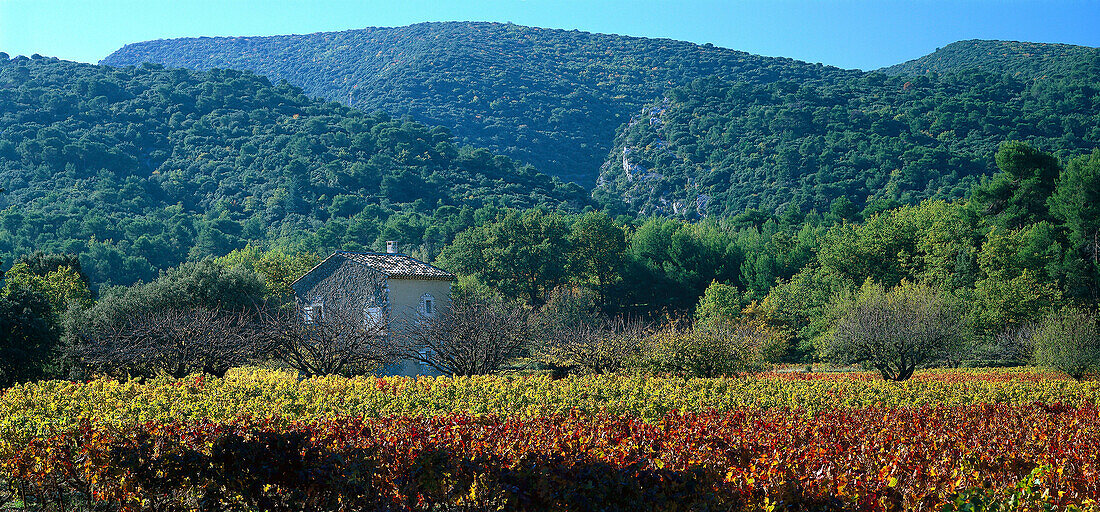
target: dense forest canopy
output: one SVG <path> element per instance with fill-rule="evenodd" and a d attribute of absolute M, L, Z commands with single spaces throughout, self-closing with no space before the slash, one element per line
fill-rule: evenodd
<path fill-rule="evenodd" d="M 956 198 L 994 169 L 989 156 L 1003 140 L 1026 140 L 1066 157 L 1097 146 L 1097 79 L 1100 75 L 1100 49 L 1056 44 L 972 40 L 957 42 L 919 59 L 870 73 L 752 55 L 716 47 L 675 41 L 533 28 L 509 24 L 453 22 L 275 37 L 195 38 L 151 41 L 128 45 L 102 61 L 115 66 L 151 62 L 196 69 L 219 67 L 246 69 L 294 83 L 310 93 L 363 108 L 381 110 L 452 128 L 460 139 L 536 165 L 541 170 L 594 188 L 595 199 L 620 214 L 681 216 L 732 215 L 751 207 L 780 212 L 787 208 L 824 210 L 842 198 L 860 208 L 878 199 L 881 205 L 914 204 L 926 198 Z"/>
<path fill-rule="evenodd" d="M 663 100 L 649 104 L 620 133 L 602 171 L 594 196 L 600 201 L 636 215 L 727 216 L 751 208 L 780 212 L 786 209 L 827 211 L 838 199 L 861 208 L 869 204 L 914 204 L 925 199 L 959 199 L 982 176 L 996 172 L 991 155 L 1004 140 L 1024 140 L 1066 158 L 1100 146 L 1100 52 L 1086 52 L 1058 60 L 1061 66 L 1075 71 L 1057 79 L 1023 80 L 1008 75 L 974 70 L 906 77 L 875 74 L 817 80 L 780 80 L 766 85 L 708 77 L 671 90 Z"/>
<path fill-rule="evenodd" d="M 339 104 L 308 98 L 300 89 L 243 71 L 219 70 L 200 72 L 149 65 L 122 69 L 40 58 L 0 56 L 0 188 L 0 259 L 10 265 L 18 256 L 40 251 L 78 254 L 93 284 L 127 284 L 156 277 L 158 271 L 194 259 L 225 254 L 254 240 L 304 251 L 382 248 L 385 240 L 398 240 L 402 248 L 430 258 L 458 232 L 474 222 L 477 208 L 540 206 L 574 212 L 588 205 L 587 193 L 576 184 L 565 183 L 488 151 L 458 145 L 447 129 L 361 112 Z"/>
<path fill-rule="evenodd" d="M 879 69 L 879 72 L 890 75 L 922 75 L 928 73 L 946 73 L 967 70 L 978 70 L 1001 74 L 1007 74 L 1019 79 L 1032 79 L 1058 77 L 1075 74 L 1081 58 L 1100 54 L 1100 49 L 1089 47 L 1064 44 L 990 40 L 966 40 L 952 43 L 929 54 L 913 60 Z"/>
<path fill-rule="evenodd" d="M 659 98 L 669 88 L 709 75 L 760 85 L 778 80 L 840 79 L 860 73 L 783 58 L 764 57 L 718 47 L 673 40 L 630 37 L 492 23 L 447 22 L 286 36 L 191 38 L 149 41 L 128 45 L 104 59 L 101 64 L 121 66 L 151 62 L 194 69 L 228 68 L 249 70 L 302 87 L 307 93 L 367 110 L 379 110 L 450 128 L 462 141 L 532 164 L 545 172 L 591 187 L 618 128 L 645 104 Z"/>

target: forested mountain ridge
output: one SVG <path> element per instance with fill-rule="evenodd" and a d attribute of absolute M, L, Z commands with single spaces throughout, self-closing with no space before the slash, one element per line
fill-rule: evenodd
<path fill-rule="evenodd" d="M 882 68 L 877 71 L 889 75 L 920 75 L 928 73 L 958 72 L 965 70 L 979 70 L 994 73 L 1006 73 L 1021 79 L 1030 79 L 1046 77 L 1062 77 L 1079 71 L 1072 66 L 1083 57 L 1100 55 L 1100 48 L 1064 44 L 975 39 L 955 42 L 938 49 L 933 53 L 902 63 Z"/>
<path fill-rule="evenodd" d="M 18 257 L 38 250 L 78 254 L 93 283 L 128 284 L 190 259 L 221 255 L 250 242 L 267 242 L 300 251 L 377 248 L 386 240 L 399 240 L 403 250 L 424 250 L 428 258 L 474 221 L 476 207 L 542 207 L 574 212 L 589 204 L 588 194 L 578 185 L 563 182 L 485 150 L 456 145 L 447 129 L 394 119 L 307 97 L 299 88 L 244 71 L 224 70 L 201 72 L 150 65 L 122 69 L 41 58 L 10 58 L 0 52 L 0 186 L 7 191 L 0 194 L 0 259 L 9 265 Z"/>
<path fill-rule="evenodd" d="M 307 93 L 367 110 L 377 110 L 451 128 L 458 139 L 534 165 L 542 171 L 591 187 L 619 127 L 647 103 L 661 98 L 665 91 L 708 74 L 759 85 L 779 80 L 800 80 L 851 77 L 861 72 L 674 40 L 632 37 L 481 22 L 447 22 L 288 36 L 193 38 L 148 41 L 128 45 L 104 59 L 101 64 L 121 66 L 151 62 L 194 69 L 227 68 L 249 70 L 302 87 Z"/>
<path fill-rule="evenodd" d="M 780 81 L 769 84 L 752 84 L 709 77 L 672 90 L 663 100 L 649 104 L 621 130 L 602 170 L 594 196 L 603 203 L 637 215 L 726 216 L 754 207 L 778 214 L 786 209 L 828 211 L 837 200 L 862 208 L 876 199 L 879 205 L 914 204 L 926 198 L 962 198 L 973 184 L 996 170 L 989 157 L 1004 140 L 1023 140 L 1066 159 L 1100 147 L 1100 54 L 1093 52 L 1058 61 L 1061 68 L 1075 70 L 1063 76 L 1028 81 L 1005 74 L 972 70 L 907 77 L 870 73 L 844 79 Z"/>

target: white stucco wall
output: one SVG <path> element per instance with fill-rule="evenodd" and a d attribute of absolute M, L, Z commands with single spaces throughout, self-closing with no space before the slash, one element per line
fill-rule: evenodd
<path fill-rule="evenodd" d="M 387 282 L 387 296 L 393 321 L 394 328 L 399 328 L 407 322 L 415 320 L 420 312 L 421 304 L 421 298 L 426 294 L 430 294 L 434 299 L 434 306 L 437 310 L 443 307 L 449 307 L 449 302 L 451 285 L 451 281 L 434 280 L 396 279 L 390 278 Z M 384 375 L 400 375 L 405 376 L 428 375 L 441 375 L 438 371 L 430 367 L 411 360 L 399 362 L 384 369 L 380 372 Z"/>
<path fill-rule="evenodd" d="M 396 321 L 408 318 L 415 318 L 415 314 L 419 310 L 421 298 L 424 294 L 430 294 L 435 298 L 437 307 L 445 305 L 449 301 L 451 285 L 451 281 L 435 280 L 396 279 L 390 278 L 387 282 L 390 311 Z"/>

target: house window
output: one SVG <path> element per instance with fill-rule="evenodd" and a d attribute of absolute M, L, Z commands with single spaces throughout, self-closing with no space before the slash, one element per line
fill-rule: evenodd
<path fill-rule="evenodd" d="M 385 324 L 384 312 L 382 307 L 376 307 L 368 306 L 363 308 L 364 314 L 364 326 L 371 328 L 377 328 L 381 329 L 384 328 Z"/>
<path fill-rule="evenodd" d="M 303 307 L 303 322 L 308 325 L 312 325 L 315 324 L 321 320 L 323 312 L 323 304 L 319 302 L 314 303 Z"/>
<path fill-rule="evenodd" d="M 425 316 L 434 316 L 436 310 L 434 297 L 430 294 L 426 293 L 421 296 L 420 301 L 420 312 Z"/>
<path fill-rule="evenodd" d="M 429 364 L 427 361 L 431 359 L 434 354 L 431 348 L 423 348 L 418 351 L 419 357 L 417 363 L 422 366 L 428 366 Z"/>

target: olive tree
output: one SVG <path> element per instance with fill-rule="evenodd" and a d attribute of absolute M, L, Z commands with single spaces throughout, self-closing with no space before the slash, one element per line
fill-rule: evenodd
<path fill-rule="evenodd" d="M 823 340 L 822 353 L 829 360 L 843 364 L 861 364 L 876 369 L 885 380 L 904 381 L 911 377 L 916 369 L 940 361 L 951 358 L 961 350 L 963 342 L 967 339 L 964 307 L 948 294 L 925 284 L 903 281 L 897 286 L 889 289 L 868 280 L 853 296 L 836 298 L 831 308 L 836 320 Z"/>

